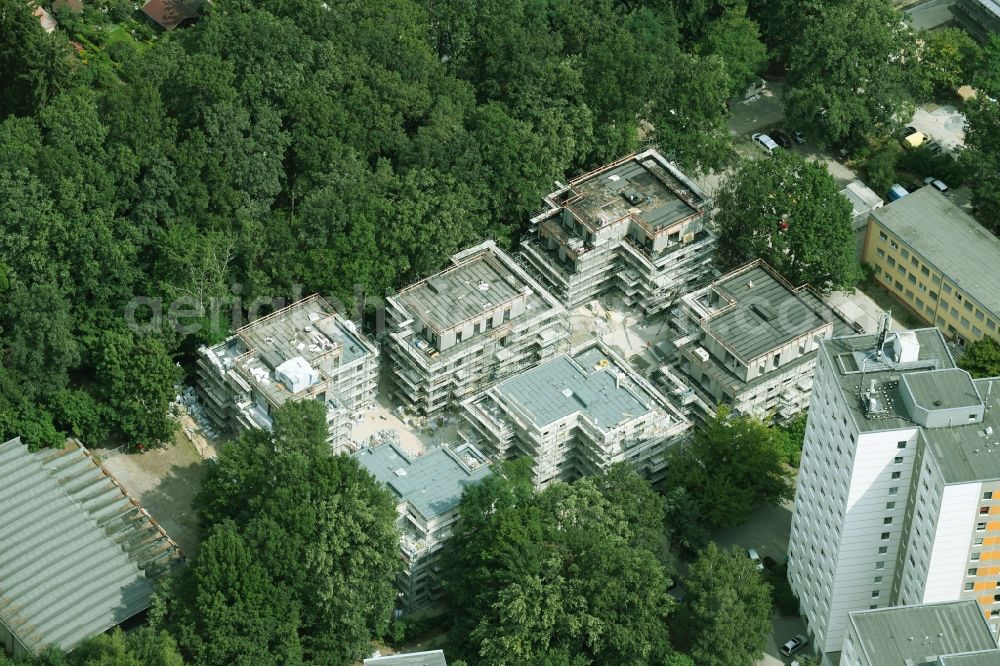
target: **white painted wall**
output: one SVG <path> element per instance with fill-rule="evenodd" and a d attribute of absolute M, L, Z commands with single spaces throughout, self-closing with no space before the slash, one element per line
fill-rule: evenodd
<path fill-rule="evenodd" d="M 962 592 L 968 562 L 970 542 L 974 531 L 982 485 L 978 482 L 965 484 L 945 486 L 929 563 L 927 581 L 923 603 L 957 600 Z"/>

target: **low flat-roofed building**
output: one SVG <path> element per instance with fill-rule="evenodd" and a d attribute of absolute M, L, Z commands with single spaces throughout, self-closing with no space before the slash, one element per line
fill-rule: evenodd
<path fill-rule="evenodd" d="M 900 302 L 926 322 L 939 328 L 949 337 L 961 342 L 978 340 L 986 335 L 1000 337 L 1000 240 L 933 187 L 927 186 L 871 212 L 862 259 L 872 267 L 876 277 Z"/>
<path fill-rule="evenodd" d="M 679 370 L 692 380 L 691 385 L 708 405 L 726 404 L 739 414 L 773 415 L 780 420 L 789 419 L 807 407 L 819 340 L 853 332 L 853 326 L 846 317 L 827 304 L 807 286 L 794 288 L 764 262 L 758 260 L 722 276 L 704 288 L 685 295 L 674 313 L 673 322 L 683 335 L 675 340 L 679 353 Z"/>
<path fill-rule="evenodd" d="M 853 180 L 841 192 L 852 204 L 852 222 L 856 243 L 856 257 L 861 260 L 868 223 L 868 219 L 871 211 L 884 205 L 883 199 L 859 180 Z"/>
<path fill-rule="evenodd" d="M 387 443 L 372 447 L 365 447 L 354 454 L 358 462 L 397 497 L 397 526 L 401 533 L 401 555 L 406 567 L 396 580 L 400 592 L 399 607 L 402 612 L 411 613 L 427 608 L 439 599 L 442 588 L 439 563 L 439 556 L 458 517 L 458 508 L 464 488 L 479 482 L 491 473 L 486 456 L 471 444 L 447 445 L 431 449 L 418 456 L 411 455 L 395 444 Z"/>
<path fill-rule="evenodd" d="M 841 655 L 840 666 L 915 666 L 919 664 L 937 664 L 945 666 L 1000 665 L 1000 651 L 976 603 L 972 601 L 955 601 L 951 602 L 892 607 L 850 613 L 848 632 Z"/>
<path fill-rule="evenodd" d="M 63 449 L 47 449 L 32 453 L 18 438 L 0 445 L 0 643 L 14 657 L 34 655 L 51 646 L 68 652 L 83 641 L 124 622 L 148 609 L 155 581 L 182 558 L 179 548 L 149 515 L 117 483 L 80 443 L 70 440 Z"/>
<path fill-rule="evenodd" d="M 576 178 L 544 198 L 545 210 L 530 220 L 529 234 L 522 240 L 520 254 L 550 290 L 571 309 L 613 290 L 621 294 L 627 306 L 635 306 L 648 315 L 665 309 L 680 294 L 711 279 L 716 236 L 707 228 L 706 218 L 713 205 L 710 198 L 676 166 L 651 149 L 627 157 Z"/>
<path fill-rule="evenodd" d="M 667 448 L 682 439 L 692 425 L 658 390 L 608 347 L 595 340 L 494 386 L 464 402 L 464 415 L 472 431 L 465 436 L 482 445 L 489 455 L 502 459 L 530 456 L 534 461 L 534 481 L 540 488 L 553 481 L 568 481 L 584 476 L 601 473 L 617 462 L 629 462 L 642 474 L 655 480 L 663 475 Z"/>
<path fill-rule="evenodd" d="M 330 444 L 334 452 L 344 452 L 352 447 L 350 439 L 352 414 L 374 406 L 377 388 L 379 361 L 378 350 L 354 323 L 339 316 L 324 299 L 315 294 L 237 329 L 231 337 L 216 346 L 199 348 L 197 393 L 206 414 L 221 430 L 237 433 L 249 429 L 270 429 L 274 411 L 288 401 L 319 400 L 326 405 Z"/>
<path fill-rule="evenodd" d="M 373 657 L 364 660 L 364 666 L 448 666 L 442 650 L 428 651 Z"/>
<path fill-rule="evenodd" d="M 390 328 L 387 351 L 392 362 L 395 394 L 404 404 L 424 414 L 430 414 L 457 404 L 467 396 L 558 353 L 567 347 L 569 334 L 568 317 L 565 308 L 491 240 L 453 255 L 450 267 L 387 298 L 387 317 Z"/>

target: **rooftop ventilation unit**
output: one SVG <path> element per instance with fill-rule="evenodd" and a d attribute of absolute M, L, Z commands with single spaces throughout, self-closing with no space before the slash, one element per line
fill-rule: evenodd
<path fill-rule="evenodd" d="M 641 194 L 633 188 L 626 188 L 622 193 L 623 198 L 628 202 L 633 205 L 637 205 L 643 201 L 644 199 L 643 195 Z"/>
<path fill-rule="evenodd" d="M 751 304 L 751 310 L 757 314 L 763 321 L 771 321 L 774 317 L 774 313 L 766 304 L 760 303 Z"/>

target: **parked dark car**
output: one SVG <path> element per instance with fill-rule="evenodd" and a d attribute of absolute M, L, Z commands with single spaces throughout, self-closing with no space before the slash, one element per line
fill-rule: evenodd
<path fill-rule="evenodd" d="M 771 138 L 780 146 L 785 149 L 790 148 L 792 144 L 791 139 L 783 131 L 775 130 L 770 133 Z"/>

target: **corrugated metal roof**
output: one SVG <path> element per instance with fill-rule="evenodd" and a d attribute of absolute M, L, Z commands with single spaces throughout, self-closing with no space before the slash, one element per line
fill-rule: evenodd
<path fill-rule="evenodd" d="M 424 651 L 423 652 L 384 656 L 365 659 L 364 666 L 448 666 L 442 650 Z"/>
<path fill-rule="evenodd" d="M 181 557 L 177 546 L 78 443 L 70 441 L 64 449 L 30 452 L 17 438 L 0 446 L 0 542 L 0 620 L 28 650 L 37 652 L 52 644 L 68 651 L 87 638 L 102 632 L 148 608 L 153 580 Z"/>

